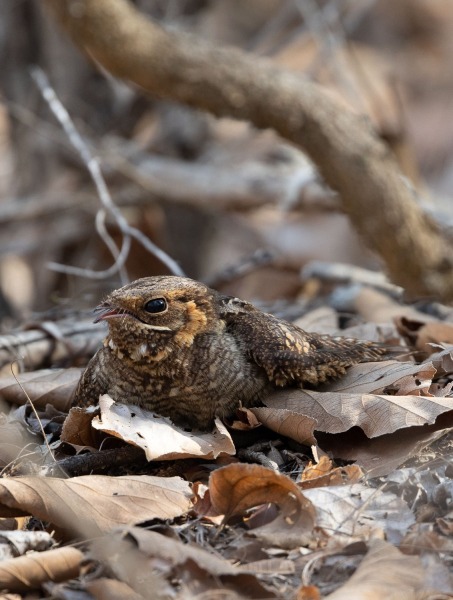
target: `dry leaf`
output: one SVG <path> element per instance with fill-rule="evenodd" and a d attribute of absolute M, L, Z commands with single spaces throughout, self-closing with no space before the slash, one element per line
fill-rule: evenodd
<path fill-rule="evenodd" d="M 317 516 L 316 525 L 335 535 L 335 542 L 340 542 L 340 536 L 346 536 L 347 542 L 351 543 L 351 537 L 361 541 L 369 539 L 380 532 L 384 532 L 388 540 L 394 543 L 399 543 L 408 529 L 415 521 L 415 517 L 404 501 L 392 493 L 368 487 L 360 482 L 346 486 L 323 487 L 304 490 L 304 494 L 312 503 L 316 510 Z"/>
<path fill-rule="evenodd" d="M 211 474 L 209 482 L 210 497 L 213 508 L 227 520 L 234 515 L 238 515 L 251 508 L 270 503 L 277 505 L 279 509 L 279 516 L 268 524 L 253 530 L 253 535 L 272 544 L 287 548 L 301 545 L 306 541 L 314 526 L 315 513 L 312 505 L 305 497 L 297 486 L 290 478 L 258 465 L 248 465 L 239 463 L 218 469 Z"/>
<path fill-rule="evenodd" d="M 68 411 L 70 407 L 70 400 L 80 378 L 81 373 L 81 369 L 75 368 L 70 368 L 66 369 L 48 369 L 16 375 L 18 380 L 36 408 L 40 409 L 44 409 L 47 404 L 52 404 L 57 410 L 64 411 Z M 10 403 L 21 405 L 27 403 L 27 397 L 14 377 L 0 377 L 0 398 Z"/>
<path fill-rule="evenodd" d="M 434 423 L 438 416 L 453 409 L 453 400 L 435 397 L 379 395 L 329 392 L 320 392 L 304 390 L 283 390 L 274 393 L 264 399 L 264 405 L 277 411 L 290 411 L 302 415 L 309 415 L 317 421 L 315 430 L 330 433 L 338 433 L 346 431 L 355 426 L 360 427 L 369 438 L 380 436 L 407 427 Z"/>
<path fill-rule="evenodd" d="M 419 427 L 412 427 L 399 430 L 392 434 L 385 435 L 372 439 L 367 438 L 360 429 L 355 429 L 336 435 L 318 433 L 319 445 L 333 457 L 355 462 L 366 471 L 368 475 L 375 477 L 383 476 L 388 474 L 397 468 L 409 458 L 418 454 L 424 447 L 450 432 L 449 428 L 453 427 L 453 411 L 440 416 L 434 425 Z"/>
<path fill-rule="evenodd" d="M 184 543 L 153 531 L 130 527 L 114 532 L 105 537 L 95 541 L 92 545 L 92 554 L 96 559 L 106 563 L 116 576 L 145 597 L 150 598 L 150 590 L 153 590 L 152 599 L 160 600 L 173 595 L 166 579 L 180 582 L 180 598 L 200 597 L 204 592 L 207 598 L 217 597 L 217 593 L 225 594 L 229 591 L 239 594 L 238 598 L 275 598 L 274 594 L 266 589 L 258 580 L 254 574 L 243 573 L 226 560 L 208 552 L 197 545 Z"/>
<path fill-rule="evenodd" d="M 342 467 L 333 467 L 332 462 L 328 457 L 323 455 L 318 464 L 309 463 L 302 473 L 301 478 L 297 485 L 301 489 L 306 489 L 318 487 L 333 486 L 343 485 L 358 482 L 364 475 L 363 471 L 356 465 L 350 465 Z"/>
<path fill-rule="evenodd" d="M 283 409 L 275 410 L 274 408 L 260 407 L 248 409 L 254 414 L 261 424 L 276 432 L 281 435 L 288 437 L 302 444 L 309 446 L 316 444 L 316 439 L 314 436 L 314 431 L 317 423 L 314 418 L 288 410 Z"/>
<path fill-rule="evenodd" d="M 191 506 L 191 492 L 190 485 L 178 477 L 167 478 L 148 476 L 126 476 L 113 478 L 105 476 L 91 475 L 67 479 L 29 477 L 5 479 L 0 480 L 0 516 L 30 515 L 87 537 L 98 535 L 120 525 L 137 523 L 155 518 L 172 518 L 185 513 Z"/>
<path fill-rule="evenodd" d="M 375 323 L 388 323 L 401 317 L 412 319 L 420 319 L 422 322 L 435 321 L 436 319 L 409 306 L 405 306 L 394 300 L 389 295 L 375 289 L 363 286 L 355 297 L 352 309 L 356 312 L 366 321 L 371 321 Z"/>
<path fill-rule="evenodd" d="M 0 467 L 2 468 L 8 465 L 22 453 L 25 446 L 30 443 L 36 444 L 36 438 L 29 434 L 21 424 L 12 420 L 4 414 L 0 414 Z"/>
<path fill-rule="evenodd" d="M 95 600 L 143 600 L 143 596 L 137 593 L 129 586 L 125 583 L 116 579 L 112 579 L 105 577 L 100 577 L 85 583 L 85 588 Z"/>
<path fill-rule="evenodd" d="M 412 318 L 402 317 L 395 320 L 398 330 L 408 341 L 412 345 L 424 355 L 429 356 L 435 351 L 432 344 L 453 344 L 453 324 L 446 322 L 434 321 L 432 318 L 426 319 L 423 314 L 420 318 Z"/>
<path fill-rule="evenodd" d="M 385 361 L 374 363 L 364 363 L 350 367 L 346 375 L 317 389 L 319 391 L 368 394 L 417 395 L 429 395 L 430 385 L 437 372 L 433 364 L 429 362 L 417 365 L 395 361 Z"/>
<path fill-rule="evenodd" d="M 44 531 L 30 531 L 14 530 L 12 531 L 0 531 L 0 562 L 23 555 L 32 550 L 39 552 L 47 551 L 56 543 L 50 534 Z"/>
<path fill-rule="evenodd" d="M 99 448 L 99 438 L 103 435 L 96 432 L 91 426 L 94 414 L 98 413 L 98 407 L 93 406 L 86 408 L 74 407 L 70 409 L 69 413 L 63 424 L 62 430 L 60 436 L 60 441 L 76 446 L 90 448 Z"/>
<path fill-rule="evenodd" d="M 109 433 L 143 449 L 148 460 L 173 460 L 182 458 L 199 457 L 214 459 L 223 453 L 232 455 L 236 452 L 233 442 L 226 428 L 220 420 L 216 419 L 216 429 L 212 432 L 186 432 L 175 425 L 167 418 L 157 417 L 154 413 L 133 405 L 116 404 L 107 394 L 100 397 L 101 416 L 94 419 L 92 424 L 95 429 Z"/>
<path fill-rule="evenodd" d="M 12 592 L 19 592 L 39 588 L 44 582 L 51 581 L 55 582 L 68 580 L 77 577 L 80 571 L 80 564 L 83 559 L 83 553 L 72 547 L 63 547 L 42 552 L 35 552 L 16 558 L 0 562 L 0 589 L 7 589 Z"/>
<path fill-rule="evenodd" d="M 347 583 L 325 598 L 332 600 L 417 600 L 419 591 L 423 583 L 423 568 L 418 558 L 404 555 L 392 545 L 380 540 L 375 540 L 370 545 L 370 549 L 358 568 Z"/>

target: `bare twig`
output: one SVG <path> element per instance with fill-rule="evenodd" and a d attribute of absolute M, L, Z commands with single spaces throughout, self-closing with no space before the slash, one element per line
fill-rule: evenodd
<path fill-rule="evenodd" d="M 70 477 L 102 472 L 110 469 L 137 463 L 141 460 L 145 466 L 147 463 L 145 455 L 142 449 L 131 445 L 123 447 L 100 451 L 95 453 L 86 453 L 80 454 L 66 458 L 54 464 L 42 467 L 40 474 L 41 476 L 62 477 L 66 476 Z"/>
<path fill-rule="evenodd" d="M 216 288 L 235 280 L 261 267 L 266 266 L 275 261 L 275 256 L 271 251 L 264 249 L 257 249 L 255 252 L 243 258 L 235 264 L 230 266 L 219 273 L 208 279 L 205 283 L 211 287 Z"/>
<path fill-rule="evenodd" d="M 108 269 L 101 271 L 97 271 L 68 266 L 55 263 L 49 263 L 49 268 L 59 272 L 95 279 L 105 279 L 120 271 L 122 281 L 127 282 L 127 274 L 125 270 L 125 262 L 128 256 L 132 238 L 134 238 L 169 268 L 172 273 L 178 275 L 184 275 L 183 271 L 173 259 L 144 235 L 141 231 L 130 225 L 113 202 L 101 172 L 100 164 L 97 158 L 92 155 L 88 147 L 78 132 L 69 114 L 56 95 L 45 73 L 39 68 L 35 67 L 32 71 L 32 76 L 53 113 L 61 125 L 72 144 L 76 149 L 90 174 L 96 187 L 102 207 L 97 214 L 95 222 L 98 233 L 109 249 L 115 259 L 115 263 Z M 105 222 L 107 215 L 112 216 L 123 235 L 123 243 L 120 251 L 105 227 Z"/>
<path fill-rule="evenodd" d="M 36 409 L 34 404 L 21 383 L 14 372 L 13 367 L 13 362 L 11 365 L 11 371 L 12 375 L 16 381 L 26 398 L 36 418 L 40 428 L 42 436 L 43 436 L 43 440 L 52 459 L 54 463 L 56 463 L 56 459 L 50 446 L 47 439 L 42 422 Z"/>
<path fill-rule="evenodd" d="M 40 368 L 46 359 L 53 364 L 59 361 L 80 356 L 91 357 L 98 348 L 105 336 L 104 327 L 95 325 L 90 321 L 69 319 L 65 321 L 60 321 L 58 325 L 63 341 L 55 336 L 51 336 L 46 328 L 42 326 L 27 330 L 0 336 L 0 368 L 14 361 L 20 363 L 23 368 L 30 371 Z"/>

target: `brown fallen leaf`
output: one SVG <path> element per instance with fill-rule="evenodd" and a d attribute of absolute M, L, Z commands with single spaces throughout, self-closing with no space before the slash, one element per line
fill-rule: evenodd
<path fill-rule="evenodd" d="M 233 442 L 226 428 L 220 420 L 216 418 L 216 429 L 212 432 L 187 432 L 176 426 L 167 418 L 157 417 L 154 413 L 133 405 L 127 405 L 116 403 L 107 394 L 100 397 L 101 416 L 93 419 L 92 425 L 96 429 L 115 436 L 143 449 L 148 460 L 173 460 L 182 458 L 199 457 L 210 459 L 216 459 L 221 453 L 232 455 L 236 452 Z"/>
<path fill-rule="evenodd" d="M 438 416 L 449 411 L 453 410 L 453 399 L 438 397 L 379 395 L 330 392 L 321 392 L 295 389 L 278 391 L 265 398 L 263 402 L 268 407 L 278 411 L 289 411 L 301 415 L 308 415 L 317 421 L 315 430 L 330 433 L 338 433 L 346 431 L 356 426 L 360 427 L 370 439 L 375 437 L 390 433 L 403 428 L 434 423 Z M 271 420 L 269 427 L 273 424 Z"/>
<path fill-rule="evenodd" d="M 316 444 L 316 439 L 314 435 L 314 431 L 318 422 L 312 417 L 289 410 L 281 409 L 277 410 L 273 408 L 263 407 L 255 407 L 249 409 L 259 421 L 263 425 L 281 435 L 283 435 L 300 443 L 309 446 Z"/>
<path fill-rule="evenodd" d="M 144 529 L 130 527 L 123 528 L 93 542 L 91 553 L 95 559 L 107 564 L 109 568 L 116 576 L 145 597 L 160 600 L 175 595 L 167 581 L 178 581 L 180 586 L 180 598 L 200 597 L 213 598 L 220 594 L 222 598 L 275 598 L 275 594 L 265 588 L 254 574 L 244 573 L 219 556 L 212 554 L 195 544 L 185 544 L 178 540 Z"/>
<path fill-rule="evenodd" d="M 431 344 L 453 344 L 453 324 L 449 322 L 428 320 L 423 317 L 425 316 L 411 318 L 403 316 L 395 320 L 398 330 L 403 337 L 407 339 L 409 343 L 419 351 L 422 356 L 429 356 L 435 352 L 435 348 Z"/>
<path fill-rule="evenodd" d="M 98 448 L 100 442 L 104 436 L 93 429 L 91 425 L 94 415 L 98 413 L 98 407 L 92 407 L 84 408 L 74 407 L 71 408 L 67 417 L 64 422 L 60 436 L 60 441 L 76 446 L 91 448 Z"/>
<path fill-rule="evenodd" d="M 263 526 L 253 529 L 253 535 L 267 542 L 287 548 L 296 547 L 307 541 L 314 525 L 315 519 L 315 512 L 311 502 L 307 500 L 295 483 L 289 478 L 262 466 L 237 463 L 218 469 L 211 474 L 209 482 L 210 501 L 213 507 L 219 514 L 223 514 L 226 521 L 233 516 L 241 514 L 248 509 L 270 503 L 275 504 L 279 509 L 279 516 Z"/>
<path fill-rule="evenodd" d="M 82 370 L 77 368 L 70 368 L 66 369 L 46 369 L 17 375 L 17 379 L 20 383 L 26 392 L 36 408 L 44 409 L 47 404 L 51 404 L 57 409 L 61 411 L 68 411 L 70 407 L 70 400 L 80 377 Z M 21 405 L 27 403 L 27 398 L 20 386 L 14 377 L 0 377 L 0 398 L 10 403 Z"/>
<path fill-rule="evenodd" d="M 95 600 L 143 600 L 143 596 L 134 591 L 130 586 L 123 582 L 118 580 L 105 577 L 100 577 L 85 583 L 85 588 Z"/>
<path fill-rule="evenodd" d="M 192 505 L 190 485 L 179 477 L 166 478 L 149 476 L 126 476 L 113 478 L 105 476 L 89 475 L 68 479 L 29 477 L 4 479 L 0 480 L 0 516 L 31 515 L 86 537 L 98 535 L 120 525 L 137 523 L 155 518 L 172 518 L 187 512 Z"/>
<path fill-rule="evenodd" d="M 80 565 L 83 558 L 82 552 L 72 547 L 62 547 L 42 552 L 33 552 L 21 557 L 11 559 L 0 562 L 0 589 L 12 592 L 21 592 L 39 588 L 44 582 L 51 581 L 55 582 L 68 580 L 77 577 L 80 571 Z"/>
<path fill-rule="evenodd" d="M 416 600 L 420 598 L 419 593 L 423 584 L 423 569 L 421 563 L 417 558 L 404 555 L 396 548 L 388 543 L 380 540 L 376 540 L 370 543 L 370 549 L 355 572 L 345 585 L 325 597 L 330 600 L 409 600 Z"/>
<path fill-rule="evenodd" d="M 319 487 L 345 485 L 357 482 L 364 477 L 363 471 L 356 465 L 349 465 L 341 467 L 333 467 L 332 462 L 327 456 L 322 456 L 318 464 L 309 463 L 302 472 L 301 479 L 297 484 L 300 489 L 306 489 Z"/>

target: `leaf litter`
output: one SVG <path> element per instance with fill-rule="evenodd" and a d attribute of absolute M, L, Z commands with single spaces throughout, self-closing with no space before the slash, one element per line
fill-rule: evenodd
<path fill-rule="evenodd" d="M 64 546 L 23 556 L 37 556 L 37 563 L 20 563 L 21 557 L 4 560 L 7 575 L 0 574 L 4 586 L 14 592 L 57 584 L 79 575 L 84 558 L 107 566 L 115 578 L 97 578 L 85 587 L 115 590 L 115 586 L 149 598 L 150 585 L 162 599 L 174 594 L 175 584 L 179 597 L 210 597 L 221 592 L 227 598 L 276 598 L 319 594 L 325 569 L 351 555 L 353 567 L 327 598 L 374 597 L 416 598 L 415 592 L 433 585 L 426 570 L 440 574 L 443 592 L 453 585 L 440 554 L 453 553 L 448 540 L 453 530 L 448 465 L 432 472 L 417 462 L 430 444 L 444 445 L 445 456 L 452 455 L 448 437 L 453 419 L 453 350 L 444 339 L 433 339 L 425 349 L 424 363 L 415 364 L 412 359 L 360 364 L 349 369 L 344 377 L 313 390 L 280 390 L 267 398 L 262 407 L 250 408 L 227 426 L 219 421 L 213 433 L 185 432 L 169 421 L 137 407 L 116 403 L 105 395 L 98 409 L 72 409 L 61 427 L 60 413 L 54 409 L 67 410 L 80 370 L 38 371 L 19 376 L 36 407 L 57 460 L 68 452 L 102 454 L 105 448 L 128 443 L 142 449 L 150 467 L 127 474 L 113 467 L 103 475 L 94 474 L 66 479 L 29 475 L 14 477 L 16 465 L 24 464 L 23 448 L 28 446 L 27 461 L 52 465 L 53 457 L 40 449 L 38 428 L 30 411 L 24 407 L 3 416 L 0 452 L 5 473 L 0 490 L 0 519 L 41 523 L 55 534 L 57 543 L 96 538 L 84 552 L 68 556 L 46 553 L 66 550 Z M 0 379 L 0 395 L 9 405 L 23 405 L 25 396 L 12 377 Z M 319 313 L 305 318 L 315 326 L 321 317 L 334 335 L 332 314 Z M 262 464 L 243 464 L 233 457 L 239 447 L 241 459 L 260 460 Z M 386 574 L 376 583 L 369 574 L 383 568 Z M 259 451 L 251 451 L 257 439 L 262 439 Z M 399 468 L 412 459 L 419 466 Z M 151 531 L 137 527 L 139 523 L 150 525 Z"/>

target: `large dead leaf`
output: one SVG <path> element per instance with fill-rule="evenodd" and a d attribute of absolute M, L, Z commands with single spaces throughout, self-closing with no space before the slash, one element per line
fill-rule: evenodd
<path fill-rule="evenodd" d="M 364 394 L 374 394 L 411 395 L 428 395 L 432 380 L 437 371 L 433 364 L 428 362 L 420 365 L 395 361 L 385 361 L 374 363 L 364 363 L 350 367 L 346 375 L 337 380 L 324 385 L 318 391 Z"/>
<path fill-rule="evenodd" d="M 36 408 L 44 409 L 47 404 L 51 404 L 57 409 L 61 411 L 65 411 L 69 410 L 71 397 L 80 378 L 82 370 L 77 368 L 70 368 L 66 369 L 48 369 L 25 373 L 17 374 L 17 380 L 13 377 L 4 377 L 0 378 L 0 398 L 10 403 L 22 405 L 28 401 L 27 394 Z M 21 386 L 17 383 L 20 382 Z"/>
<path fill-rule="evenodd" d="M 108 565 L 115 575 L 144 597 L 159 600 L 175 596 L 168 581 L 174 586 L 175 581 L 179 581 L 180 591 L 177 598 L 193 598 L 197 597 L 214 598 L 275 598 L 275 595 L 264 587 L 254 574 L 244 573 L 219 556 L 211 554 L 197 545 L 187 544 L 155 532 L 132 527 L 122 529 L 92 543 L 92 555 L 98 560 Z"/>
<path fill-rule="evenodd" d="M 79 575 L 83 554 L 74 547 L 62 547 L 42 552 L 33 552 L 21 557 L 11 559 L 0 562 L 0 589 L 6 589 L 12 592 L 20 592 L 38 588 L 47 581 L 57 582 L 75 578 Z"/>
<path fill-rule="evenodd" d="M 0 516 L 15 516 L 30 515 L 87 537 L 91 537 L 107 531 L 116 526 L 136 523 L 155 518 L 172 518 L 185 513 L 191 506 L 191 492 L 190 485 L 178 477 L 166 478 L 147 476 L 137 476 L 111 477 L 90 475 L 67 479 L 30 477 L 2 479 L 0 483 Z"/>
<path fill-rule="evenodd" d="M 151 412 L 136 406 L 116 403 L 107 395 L 103 395 L 100 399 L 101 416 L 94 419 L 92 425 L 97 429 L 118 437 L 143 449 L 148 460 L 173 460 L 182 458 L 199 457 L 213 459 L 223 453 L 228 454 L 235 454 L 235 448 L 232 440 L 227 430 L 220 420 L 216 419 L 216 429 L 212 432 L 187 432 L 174 425 L 169 419 L 157 416 Z"/>
<path fill-rule="evenodd" d="M 289 410 L 264 407 L 256 407 L 247 409 L 254 414 L 260 423 L 279 434 L 283 435 L 300 443 L 309 446 L 316 444 L 316 439 L 314 435 L 314 431 L 318 422 L 312 417 Z"/>
<path fill-rule="evenodd" d="M 210 497 L 213 508 L 220 514 L 225 515 L 225 520 L 242 513 L 248 509 L 270 503 L 277 505 L 279 512 L 278 517 L 267 524 L 253 530 L 253 534 L 266 542 L 283 547 L 297 547 L 307 542 L 314 526 L 315 512 L 311 503 L 305 497 L 297 486 L 291 479 L 272 470 L 258 465 L 249 465 L 237 463 L 218 469 L 211 474 L 209 482 Z"/>
<path fill-rule="evenodd" d="M 381 477 L 390 473 L 400 466 L 409 458 L 418 454 L 425 447 L 450 432 L 450 428 L 453 427 L 453 410 L 439 417 L 434 425 L 426 425 L 422 427 L 408 427 L 389 434 L 370 439 L 358 428 L 334 435 L 319 433 L 317 435 L 319 446 L 331 456 L 345 460 L 354 461 L 372 477 Z"/>
<path fill-rule="evenodd" d="M 363 540 L 371 539 L 377 533 L 384 532 L 388 540 L 394 543 L 400 542 L 407 530 L 415 521 L 415 516 L 404 501 L 392 493 L 372 488 L 360 483 L 343 486 L 322 487 L 304 490 L 304 495 L 312 502 L 317 514 L 316 525 L 324 529 L 338 540 L 345 535 L 349 544 L 352 538 Z"/>
<path fill-rule="evenodd" d="M 418 558 L 404 555 L 396 548 L 390 544 L 380 540 L 376 540 L 371 543 L 370 549 L 358 568 L 345 585 L 326 597 L 330 600 L 412 600 L 421 599 L 420 593 L 423 582 L 423 570 L 421 562 Z"/>
<path fill-rule="evenodd" d="M 329 433 L 340 433 L 357 426 L 361 428 L 369 438 L 380 436 L 408 427 L 434 423 L 438 416 L 453 409 L 453 399 L 438 397 L 382 395 L 344 393 L 330 392 L 321 392 L 295 389 L 279 391 L 265 398 L 264 403 L 267 407 L 272 408 L 276 411 L 290 411 L 300 415 L 308 415 L 316 420 L 316 430 Z M 272 428 L 273 421 L 269 420 L 263 424 Z"/>
<path fill-rule="evenodd" d="M 376 477 L 387 475 L 397 468 L 412 456 L 416 456 L 424 447 L 441 437 L 449 433 L 450 429 L 453 425 L 453 411 L 440 416 L 435 425 L 405 428 L 393 433 L 370 439 L 358 428 L 334 435 L 321 433 L 317 435 L 320 447 L 331 456 L 345 460 L 354 461 L 371 476 Z"/>

